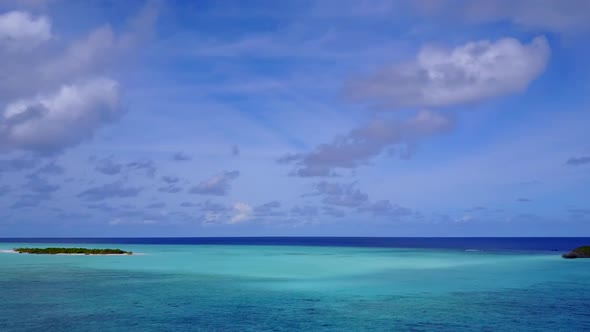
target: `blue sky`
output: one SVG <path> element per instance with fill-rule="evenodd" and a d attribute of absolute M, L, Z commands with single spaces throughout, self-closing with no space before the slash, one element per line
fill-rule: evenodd
<path fill-rule="evenodd" d="M 53 236 L 286 236 L 590 236 L 590 1 L 472 1 L 434 0 L 406 1 L 359 0 L 355 1 L 120 1 L 6 0 L 0 6 L 0 237 Z"/>

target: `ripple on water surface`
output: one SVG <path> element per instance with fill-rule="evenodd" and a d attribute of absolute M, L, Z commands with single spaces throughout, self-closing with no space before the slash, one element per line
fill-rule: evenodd
<path fill-rule="evenodd" d="M 0 330 L 5 331 L 215 331 L 304 331 L 337 331 L 350 330 L 383 331 L 590 331 L 590 319 L 587 314 L 587 300 L 590 296 L 590 283 L 586 282 L 590 269 L 590 261 L 567 261 L 554 254 L 517 254 L 444 250 L 266 246 L 174 246 L 122 245 L 120 249 L 146 253 L 142 256 L 66 256 L 0 255 L 0 302 Z M 4 251 L 16 245 L 0 245 Z"/>

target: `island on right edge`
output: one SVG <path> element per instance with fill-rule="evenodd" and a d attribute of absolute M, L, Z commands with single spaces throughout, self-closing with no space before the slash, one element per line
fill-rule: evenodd
<path fill-rule="evenodd" d="M 562 257 L 567 259 L 582 258 L 590 258 L 590 246 L 582 246 L 562 255 Z"/>

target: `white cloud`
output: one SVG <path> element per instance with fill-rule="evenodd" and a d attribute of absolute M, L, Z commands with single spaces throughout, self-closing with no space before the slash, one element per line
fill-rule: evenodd
<path fill-rule="evenodd" d="M 128 30 L 116 35 L 109 24 L 97 28 L 91 31 L 86 38 L 76 41 L 69 46 L 62 55 L 44 64 L 40 73 L 49 78 L 68 78 L 85 73 L 92 72 L 105 66 L 117 61 L 118 57 L 122 57 L 132 50 L 151 35 L 154 26 L 159 15 L 160 1 L 147 1 L 138 14 L 130 21 Z"/>
<path fill-rule="evenodd" d="M 116 35 L 108 24 L 93 30 L 88 35 L 78 40 L 54 42 L 49 18 L 21 11 L 0 14 L 0 71 L 2 78 L 0 82 L 0 153 L 13 150 L 25 150 L 41 152 L 58 151 L 77 144 L 93 136 L 94 132 L 104 124 L 118 118 L 121 113 L 119 84 L 108 77 L 122 57 L 134 49 L 149 36 L 157 18 L 159 9 L 159 1 L 147 1 L 137 16 L 131 19 L 128 27 Z M 37 47 L 45 42 L 48 47 Z"/>
<path fill-rule="evenodd" d="M 35 17 L 29 13 L 20 11 L 13 11 L 0 15 L 0 47 L 12 51 L 17 51 L 30 50 L 51 39 L 52 37 L 50 20 L 44 16 Z"/>
<path fill-rule="evenodd" d="M 335 138 L 331 143 L 320 145 L 308 153 L 290 154 L 278 160 L 282 163 L 294 163 L 296 167 L 294 175 L 305 177 L 326 176 L 336 176 L 336 168 L 351 169 L 367 163 L 371 159 L 379 155 L 387 148 L 400 145 L 406 146 L 415 144 L 422 139 L 431 136 L 450 130 L 453 125 L 452 120 L 440 114 L 424 110 L 419 112 L 416 116 L 405 120 L 395 119 L 376 119 L 365 125 L 355 129 L 343 136 Z"/>
<path fill-rule="evenodd" d="M 248 221 L 248 220 L 252 219 L 254 211 L 253 207 L 243 202 L 235 202 L 232 206 L 218 203 L 213 203 L 209 201 L 206 201 L 197 205 L 203 213 L 200 217 L 200 219 L 203 225 L 223 225 L 236 224 Z"/>
<path fill-rule="evenodd" d="M 91 137 L 96 130 L 105 123 L 115 120 L 121 114 L 119 84 L 113 80 L 102 78 L 80 83 L 62 86 L 58 91 L 52 94 L 25 99 L 10 103 L 5 108 L 0 117 L 0 148 L 8 150 L 18 149 L 36 151 L 55 151 L 67 146 L 71 146 Z"/>
<path fill-rule="evenodd" d="M 103 26 L 90 32 L 86 38 L 77 41 L 71 44 L 65 51 L 63 55 L 44 64 L 41 68 L 41 74 L 45 77 L 54 79 L 57 78 L 67 78 L 91 71 L 100 64 L 103 64 L 111 60 L 115 52 L 117 52 L 116 45 L 116 38 L 110 26 Z"/>
<path fill-rule="evenodd" d="M 227 194 L 231 188 L 231 182 L 239 177 L 240 174 L 239 171 L 224 171 L 223 173 L 213 176 L 206 180 L 201 182 L 189 191 L 194 194 L 208 195 L 223 196 Z"/>
<path fill-rule="evenodd" d="M 512 38 L 506 38 L 493 42 L 486 40 L 471 42 L 453 49 L 437 47 L 424 47 L 412 61 L 383 68 L 368 77 L 352 83 L 348 88 L 348 94 L 353 100 L 366 101 L 387 107 L 438 107 L 470 103 L 526 90 L 530 83 L 544 71 L 550 56 L 550 50 L 547 40 L 543 37 L 535 37 L 530 44 L 523 44 Z"/>
<path fill-rule="evenodd" d="M 249 205 L 245 203 L 240 202 L 236 202 L 233 206 L 233 209 L 234 213 L 230 220 L 229 224 L 234 224 L 246 221 L 250 219 L 253 211 L 253 208 Z"/>
<path fill-rule="evenodd" d="M 466 223 L 473 222 L 475 219 L 475 217 L 469 214 L 462 215 L 464 216 L 454 218 L 453 221 L 456 223 Z"/>
<path fill-rule="evenodd" d="M 3 102 L 8 102 L 41 94 L 49 93 L 63 85 L 70 83 L 74 80 L 88 78 L 93 76 L 93 69 L 98 69 L 94 66 L 90 68 L 78 67 L 78 71 L 71 70 L 73 65 L 69 64 L 65 68 L 52 65 L 61 62 L 61 59 L 66 57 L 68 45 L 64 51 L 57 44 L 51 41 L 47 42 L 47 47 L 38 47 L 32 53 L 23 48 L 10 47 L 10 51 L 1 51 L 7 47 L 2 47 L 2 41 L 0 37 L 0 71 L 2 74 L 2 80 L 0 80 L 0 100 Z M 106 54 L 102 54 L 102 59 L 111 58 Z M 75 41 L 69 45 L 74 45 L 80 43 L 80 41 Z"/>
<path fill-rule="evenodd" d="M 322 201 L 324 204 L 343 207 L 358 207 L 363 205 L 368 202 L 368 194 L 362 192 L 356 187 L 356 183 L 348 183 L 344 184 L 340 183 L 322 181 L 315 185 L 316 194 L 322 196 Z"/>

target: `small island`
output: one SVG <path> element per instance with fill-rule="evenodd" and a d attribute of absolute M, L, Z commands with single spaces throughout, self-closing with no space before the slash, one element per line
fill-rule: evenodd
<path fill-rule="evenodd" d="M 582 246 L 562 255 L 562 257 L 567 259 L 582 258 L 590 258 L 590 246 Z"/>
<path fill-rule="evenodd" d="M 13 250 L 18 253 L 33 254 L 38 254 L 55 255 L 59 254 L 74 255 L 131 255 L 134 253 L 130 251 L 126 251 L 119 249 L 98 249 L 76 248 L 14 248 Z"/>

